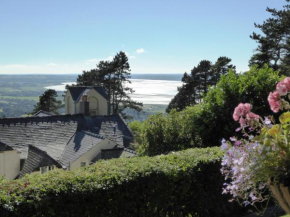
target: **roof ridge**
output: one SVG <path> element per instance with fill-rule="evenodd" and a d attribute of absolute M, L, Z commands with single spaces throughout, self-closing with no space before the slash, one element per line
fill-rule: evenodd
<path fill-rule="evenodd" d="M 99 134 L 94 133 L 90 131 L 81 130 L 80 132 L 82 132 L 88 135 L 101 139 L 105 139 L 105 137 Z"/>

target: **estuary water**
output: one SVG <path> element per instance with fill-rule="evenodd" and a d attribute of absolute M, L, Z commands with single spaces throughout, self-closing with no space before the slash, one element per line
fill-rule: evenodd
<path fill-rule="evenodd" d="M 140 74 L 136 75 L 132 75 L 131 84 L 127 85 L 132 88 L 136 91 L 130 95 L 133 100 L 140 102 L 144 104 L 162 104 L 167 105 L 176 94 L 177 92 L 177 87 L 182 85 L 181 79 L 182 75 L 180 74 L 168 74 L 164 75 L 160 74 Z M 75 84 L 75 82 L 70 82 L 68 81 L 57 85 L 45 87 L 47 89 L 53 89 L 57 91 L 65 91 L 65 86 L 68 85 Z"/>

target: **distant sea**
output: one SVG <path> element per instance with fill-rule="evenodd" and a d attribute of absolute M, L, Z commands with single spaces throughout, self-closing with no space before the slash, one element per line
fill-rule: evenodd
<path fill-rule="evenodd" d="M 131 96 L 132 99 L 136 101 L 141 102 L 144 104 L 162 104 L 167 105 L 176 94 L 177 92 L 177 87 L 182 85 L 181 79 L 184 74 L 132 74 L 130 79 L 132 83 L 127 86 L 132 87 L 135 92 Z M 67 80 L 69 81 L 65 82 L 51 86 L 45 87 L 47 89 L 54 89 L 57 91 L 64 91 L 67 84 L 70 85 L 76 83 L 72 80 Z"/>

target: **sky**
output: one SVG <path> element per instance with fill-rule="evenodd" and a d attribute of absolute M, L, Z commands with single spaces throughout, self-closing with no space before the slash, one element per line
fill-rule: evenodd
<path fill-rule="evenodd" d="M 254 23 L 261 23 L 271 16 L 266 10 L 267 7 L 280 9 L 286 4 L 285 0 L 172 0 L 50 0 L 0 0 L 0 74 L 79 74 L 95 67 L 100 60 L 111 60 L 115 54 L 121 51 L 126 52 L 129 59 L 132 74 L 161 73 L 172 73 L 176 74 L 188 72 L 202 60 L 206 59 L 215 62 L 219 56 L 228 56 L 239 72 L 248 70 L 248 62 L 258 44 L 249 37 L 253 31 L 260 32 L 254 27 Z"/>

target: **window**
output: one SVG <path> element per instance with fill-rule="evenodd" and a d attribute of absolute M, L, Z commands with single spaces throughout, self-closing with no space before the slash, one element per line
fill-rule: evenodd
<path fill-rule="evenodd" d="M 86 166 L 86 162 L 81 162 L 81 167 L 85 167 Z"/>
<path fill-rule="evenodd" d="M 40 174 L 43 174 L 49 171 L 49 166 L 43 166 L 45 167 L 40 167 Z"/>

